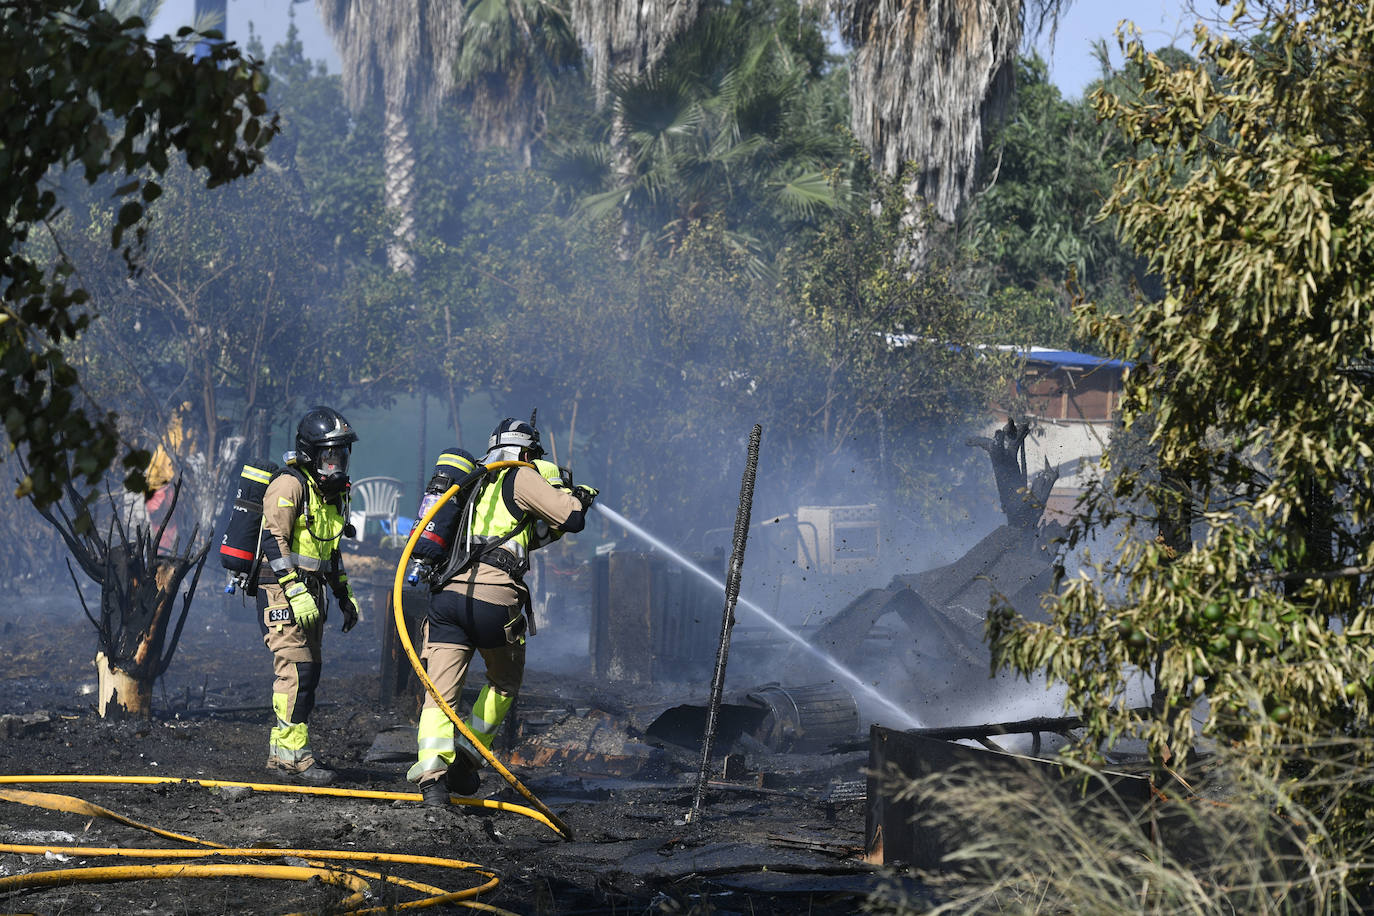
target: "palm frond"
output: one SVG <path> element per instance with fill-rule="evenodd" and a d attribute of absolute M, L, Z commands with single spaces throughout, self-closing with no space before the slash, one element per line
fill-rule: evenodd
<path fill-rule="evenodd" d="M 672 39 L 696 21 L 702 0 L 570 0 L 569 11 L 574 33 L 592 61 L 592 80 L 599 105 L 604 105 L 608 98 L 613 73 L 635 77 L 653 68 Z"/>
<path fill-rule="evenodd" d="M 415 110 L 433 117 L 441 100 L 455 88 L 457 56 L 462 46 L 464 4 L 453 0 L 398 0 L 389 3 L 372 0 L 316 0 L 321 19 L 334 41 L 342 62 L 342 80 L 346 103 L 355 111 L 373 99 L 380 99 L 388 108 L 398 111 Z"/>
<path fill-rule="evenodd" d="M 581 143 L 557 146 L 550 149 L 544 160 L 543 169 L 557 185 L 573 189 L 575 193 L 585 193 L 595 188 L 603 187 L 611 174 L 612 156 L 610 147 L 603 143 Z"/>
<path fill-rule="evenodd" d="M 555 86 L 579 64 L 579 52 L 561 9 L 549 0 L 474 0 L 468 6 L 461 47 L 456 64 L 456 82 L 466 98 L 468 112 L 476 126 L 475 138 L 480 146 L 497 146 L 520 152 L 527 163 L 531 160 L 531 148 L 542 135 L 547 111 L 555 96 Z"/>
<path fill-rule="evenodd" d="M 818 172 L 810 172 L 795 177 L 780 184 L 776 190 L 776 198 L 783 209 L 795 218 L 809 221 L 815 218 L 819 210 L 837 210 L 843 206 L 844 200 L 826 174 Z"/>
<path fill-rule="evenodd" d="M 944 220 L 953 222 L 959 204 L 973 193 L 984 123 L 999 118 L 1011 93 L 1015 59 L 1022 33 L 1022 0 L 853 0 L 833 3 L 844 38 L 856 47 L 851 59 L 852 126 L 855 134 L 868 149 L 875 166 L 888 176 L 897 176 L 908 162 L 916 164 L 916 190 Z"/>

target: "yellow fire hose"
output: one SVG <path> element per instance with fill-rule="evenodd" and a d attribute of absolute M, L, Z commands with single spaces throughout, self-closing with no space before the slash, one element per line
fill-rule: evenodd
<path fill-rule="evenodd" d="M 418 793 L 303 786 L 272 783 L 257 783 L 176 777 L 85 775 L 0 775 L 0 784 L 48 784 L 71 783 L 145 785 L 164 784 L 181 784 L 196 785 L 206 788 L 233 787 L 249 788 L 261 792 L 322 795 L 390 801 L 420 801 L 423 797 Z M 519 814 L 537 821 L 557 832 L 555 825 L 539 811 L 512 803 L 481 799 L 461 799 L 457 802 L 461 805 Z"/>
<path fill-rule="evenodd" d="M 459 485 L 455 484 L 443 493 L 413 527 L 401 555 L 393 585 L 393 611 L 399 639 L 416 674 L 430 696 L 463 736 L 506 781 L 548 819 L 548 823 L 567 840 L 574 838 L 571 829 L 511 773 L 474 735 L 440 693 L 427 675 L 410 639 L 403 612 L 402 597 L 404 578 L 411 554 L 420 535 L 438 512 L 459 489 Z M 514 461 L 499 461 L 485 466 L 488 472 L 512 467 L 535 467 L 528 462 Z"/>
<path fill-rule="evenodd" d="M 0 844 L 0 853 L 147 858 L 200 858 L 204 857 L 297 858 L 307 861 L 305 865 L 222 864 L 169 864 L 59 869 L 0 878 L 0 893 L 26 888 L 162 878 L 241 877 L 304 881 L 314 879 L 352 892 L 337 907 L 351 916 L 449 904 L 510 916 L 514 913 L 471 899 L 498 886 L 495 874 L 471 862 L 455 859 L 394 853 L 268 848 L 234 848 L 144 824 L 78 798 L 56 794 L 0 789 L 0 801 L 8 801 L 86 816 L 104 818 L 174 840 L 210 847 L 205 849 L 143 849 L 124 847 L 67 847 Z M 535 819 L 570 841 L 573 831 L 510 772 L 473 734 L 428 678 L 409 638 L 401 602 L 404 574 L 420 533 L 456 491 L 457 485 L 445 492 L 416 524 L 402 552 L 393 586 L 393 602 L 398 635 L 419 681 L 460 732 L 513 788 L 533 804 L 535 808 L 484 799 L 451 798 L 461 805 L 511 812 Z M 171 777 L 84 775 L 0 775 L 0 784 L 77 783 L 146 785 L 179 783 L 207 788 L 240 787 L 257 791 L 385 800 L 422 801 L 420 794 Z M 450 892 L 401 877 L 352 866 L 344 870 L 310 859 L 376 863 L 397 863 L 473 871 L 487 879 L 481 886 Z M 368 895 L 368 878 L 431 895 L 404 903 L 355 909 Z M 534 467 L 526 462 L 506 461 L 486 465 L 487 471 L 519 466 Z"/>
<path fill-rule="evenodd" d="M 209 865 L 162 864 L 58 869 L 0 878 L 0 893 L 27 888 L 163 878 L 219 878 L 240 877 L 306 881 L 314 878 L 353 892 L 336 906 L 351 916 L 388 911 L 388 907 L 359 907 L 369 890 L 368 879 L 427 894 L 424 898 L 394 905 L 390 909 L 416 909 L 451 903 L 488 912 L 509 912 L 471 899 L 492 890 L 500 883 L 494 873 L 474 863 L 449 858 L 396 853 L 244 847 L 232 847 L 147 825 L 81 799 L 65 795 L 0 789 L 0 800 L 113 821 L 170 839 L 200 845 L 208 849 L 144 849 L 125 847 L 47 846 L 0 844 L 0 853 L 39 855 L 50 853 L 77 856 L 114 856 L 126 858 L 201 858 L 205 857 L 300 858 L 306 865 L 219 864 Z M 0 776 L 0 783 L 196 784 L 205 787 L 235 786 L 267 791 L 419 801 L 418 794 L 360 791 L 209 780 L 185 780 L 169 777 L 47 776 Z M 313 860 L 404 864 L 474 871 L 486 880 L 481 885 L 459 891 L 449 891 L 396 876 L 351 866 L 345 870 Z M 536 815 L 534 811 L 506 805 L 505 809 Z"/>

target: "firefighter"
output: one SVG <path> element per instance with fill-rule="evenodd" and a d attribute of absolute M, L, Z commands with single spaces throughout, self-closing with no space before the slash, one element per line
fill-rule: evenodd
<path fill-rule="evenodd" d="M 553 539 L 548 532 L 580 532 L 598 490 L 584 486 L 553 485 L 549 479 L 558 479 L 557 468 L 542 462 L 541 470 L 519 467 L 500 470 L 476 495 L 471 534 L 475 559 L 433 593 L 424 625 L 421 658 L 427 674 L 447 703 L 456 709 L 473 652 L 481 653 L 488 679 L 477 697 L 466 724 L 475 737 L 488 749 L 514 701 L 524 675 L 526 634 L 533 635 L 528 591 L 522 579 L 529 568 L 528 551 Z M 417 736 L 418 759 L 406 777 L 419 786 L 426 805 L 447 805 L 450 792 L 470 797 L 480 786 L 481 754 L 457 733 L 452 723 L 427 692 L 422 709 Z M 483 463 L 515 460 L 534 462 L 543 455 L 538 432 L 531 424 L 508 418 L 495 427 Z"/>
<path fill-rule="evenodd" d="M 321 640 L 327 614 L 325 586 L 331 591 L 343 615 L 343 633 L 352 629 L 358 618 L 355 596 L 341 563 L 340 542 L 346 527 L 349 455 L 358 437 L 345 418 L 331 407 L 312 407 L 297 425 L 294 459 L 288 459 L 289 468 L 272 479 L 263 496 L 264 556 L 258 598 L 265 643 L 273 655 L 275 676 L 272 703 L 276 718 L 270 737 L 268 768 L 305 784 L 324 785 L 334 781 L 335 772 L 313 755 L 307 725 L 321 673 Z"/>

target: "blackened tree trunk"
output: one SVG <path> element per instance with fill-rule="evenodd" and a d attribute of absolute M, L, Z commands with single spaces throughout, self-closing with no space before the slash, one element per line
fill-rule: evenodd
<path fill-rule="evenodd" d="M 1161 467 L 1159 492 L 1154 499 L 1158 515 L 1157 536 L 1159 542 L 1165 549 L 1170 561 L 1192 550 L 1192 527 L 1194 522 L 1192 483 L 1186 474 L 1173 469 Z"/>
<path fill-rule="evenodd" d="M 1305 554 L 1302 565 L 1309 570 L 1324 571 L 1332 569 L 1336 564 L 1334 544 L 1335 533 L 1334 506 L 1329 490 L 1314 473 L 1305 477 L 1302 481 L 1301 501 L 1294 522 L 1299 537 L 1304 544 Z M 1285 589 L 1291 600 L 1295 600 L 1304 586 L 1306 580 L 1294 578 L 1285 580 Z"/>
<path fill-rule="evenodd" d="M 211 543 L 207 540 L 194 555 L 179 553 L 179 544 L 168 554 L 158 550 L 171 509 L 155 534 L 141 524 L 130 532 L 115 510 L 103 538 L 92 523 L 87 502 L 68 489 L 71 512 L 64 503 L 39 511 L 59 532 L 83 571 L 102 588 L 98 619 L 81 603 L 97 632 L 96 666 L 99 679 L 99 712 L 105 718 L 150 717 L 153 683 L 165 672 L 173 656 Z M 176 614 L 179 588 L 191 570 L 195 570 Z M 178 479 L 172 499 L 173 510 L 182 485 Z M 191 533 L 188 543 L 195 544 L 198 528 Z"/>
<path fill-rule="evenodd" d="M 996 431 L 992 437 L 970 437 L 965 444 L 986 450 L 991 460 L 1001 508 L 1010 527 L 1034 533 L 1044 512 L 1049 494 L 1058 478 L 1058 471 L 1048 465 L 1029 481 L 1024 456 L 1024 442 L 1031 431 L 1030 421 L 1024 418 L 1020 424 L 1010 417 L 1004 426 Z"/>

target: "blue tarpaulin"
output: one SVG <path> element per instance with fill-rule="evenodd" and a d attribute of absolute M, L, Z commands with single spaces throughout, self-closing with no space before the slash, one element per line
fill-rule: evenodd
<path fill-rule="evenodd" d="M 1079 352 L 1032 346 L 996 345 L 977 345 L 971 348 L 976 351 L 994 350 L 1014 353 L 1029 361 L 1041 362 L 1061 366 L 1089 370 L 1101 368 L 1114 369 L 1130 369 L 1133 364 L 1128 361 Z M 908 334 L 885 334 L 890 347 L 901 348 L 923 341 L 931 343 L 930 339 Z M 947 343 L 949 348 L 957 352 L 962 351 L 964 347 Z"/>
<path fill-rule="evenodd" d="M 1123 369 L 1130 368 L 1132 364 L 1128 361 L 1113 359 L 1096 355 L 1071 351 L 1031 347 L 1029 348 L 1016 348 L 1016 352 L 1028 360 L 1069 367 L 1088 369 L 1106 368 L 1111 369 Z"/>

